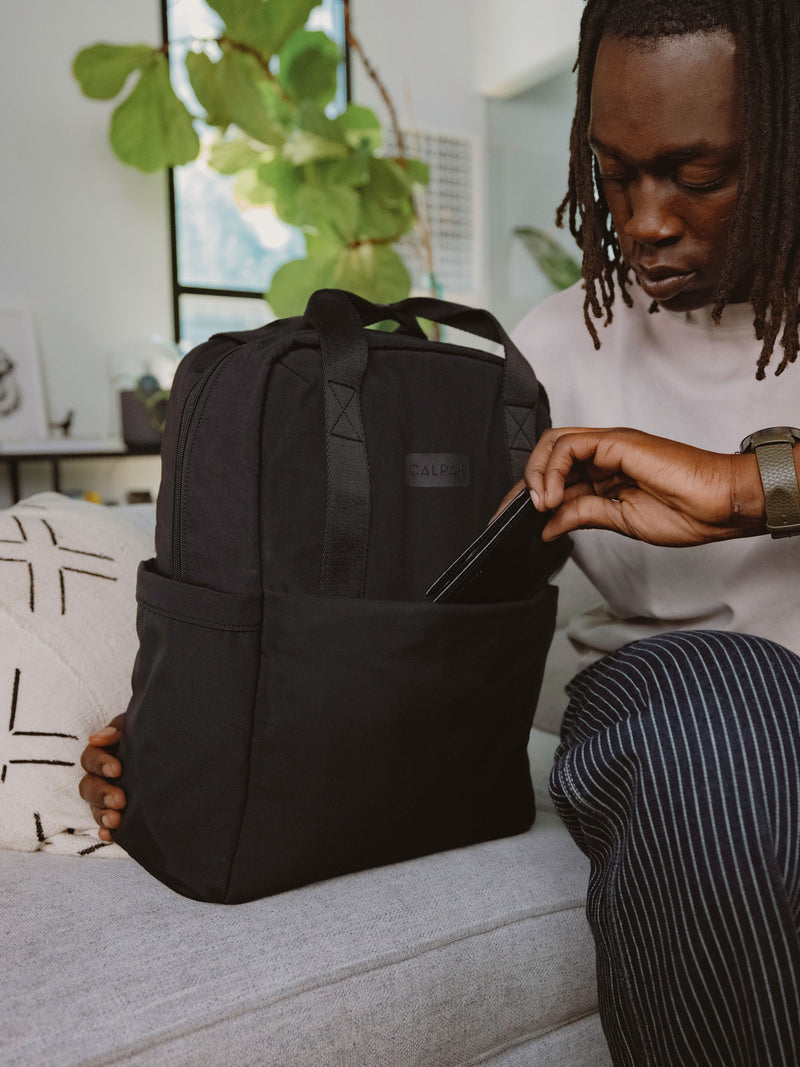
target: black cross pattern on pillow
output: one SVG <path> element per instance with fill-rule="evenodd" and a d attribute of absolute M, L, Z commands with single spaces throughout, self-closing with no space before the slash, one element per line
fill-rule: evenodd
<path fill-rule="evenodd" d="M 68 607 L 67 589 L 73 585 L 73 574 L 108 581 L 117 581 L 116 574 L 111 573 L 115 560 L 113 556 L 68 546 L 62 543 L 50 522 L 44 518 L 21 519 L 15 515 L 9 515 L 0 529 L 0 564 L 27 568 L 30 610 L 34 613 L 44 597 L 51 597 L 55 591 L 60 600 L 60 613 L 65 616 Z"/>
<path fill-rule="evenodd" d="M 0 785 L 5 783 L 10 765 L 40 765 L 73 767 L 76 761 L 50 758 L 42 758 L 43 751 L 34 739 L 55 738 L 75 741 L 79 740 L 78 736 L 60 732 L 19 729 L 17 715 L 22 675 L 21 668 L 15 668 L 10 699 L 10 712 L 7 732 L 3 749 L 9 752 L 20 753 L 18 758 L 3 758 L 0 770 Z M 11 739 L 25 739 L 23 742 Z M 30 753 L 26 758 L 22 753 Z"/>

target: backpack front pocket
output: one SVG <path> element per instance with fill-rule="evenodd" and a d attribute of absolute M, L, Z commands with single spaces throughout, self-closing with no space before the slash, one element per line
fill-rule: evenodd
<path fill-rule="evenodd" d="M 557 589 L 547 585 L 530 600 L 503 604 L 453 605 L 265 592 L 262 658 L 245 815 L 227 899 L 234 903 L 360 869 L 522 832 L 531 826 L 535 810 L 526 749 L 546 652 L 552 637 Z"/>

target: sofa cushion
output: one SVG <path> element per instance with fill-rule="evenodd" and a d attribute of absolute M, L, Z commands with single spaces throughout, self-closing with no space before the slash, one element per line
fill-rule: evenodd
<path fill-rule="evenodd" d="M 537 812 L 555 812 L 549 792 L 548 785 L 550 772 L 552 767 L 554 754 L 559 742 L 558 737 L 547 731 L 534 727 L 531 731 L 528 746 L 528 753 L 531 778 L 533 785 Z"/>
<path fill-rule="evenodd" d="M 135 626 L 135 577 L 137 565 L 152 545 L 152 532 L 126 519 L 118 511 L 44 492 L 0 512 L 0 703 L 6 716 L 0 724 L 0 847 L 125 856 L 119 846 L 100 843 L 89 808 L 78 795 L 79 757 L 89 735 L 126 707 L 130 691 L 130 675 L 137 646 Z"/>
<path fill-rule="evenodd" d="M 514 1048 L 549 1047 L 545 1037 L 596 1013 L 594 949 L 583 912 L 588 865 L 556 817 L 544 811 L 526 834 L 344 877 L 236 907 L 202 904 L 173 894 L 129 860 L 92 866 L 80 858 L 0 852 L 0 913 L 6 959 L 0 980 L 0 1060 L 8 1067 L 35 1064 L 215 1065 L 279 1064 L 283 1067 L 431 1067 L 482 1062 L 599 1065 L 609 1062 L 602 1046 L 586 1045 L 586 1028 L 577 1027 L 572 1048 L 585 1051 L 563 1058 L 563 1043 L 552 1038 L 550 1059 L 514 1059 Z"/>

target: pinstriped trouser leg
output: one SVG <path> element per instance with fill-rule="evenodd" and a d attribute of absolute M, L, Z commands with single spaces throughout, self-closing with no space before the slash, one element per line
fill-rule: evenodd
<path fill-rule="evenodd" d="M 587 910 L 596 942 L 601 1015 L 615 1065 L 672 1067 L 796 1067 L 800 1062 L 800 658 L 775 644 L 743 635 L 703 631 L 671 633 L 637 642 L 593 665 L 574 680 L 551 780 L 552 799 L 575 840 L 592 861 Z"/>

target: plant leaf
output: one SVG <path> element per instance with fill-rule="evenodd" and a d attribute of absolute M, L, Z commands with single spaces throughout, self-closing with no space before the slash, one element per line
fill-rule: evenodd
<path fill-rule="evenodd" d="M 280 51 L 278 80 L 285 90 L 298 102 L 310 102 L 322 108 L 334 98 L 337 88 L 337 74 L 340 57 L 339 47 L 324 32 L 299 29 L 294 32 Z"/>
<path fill-rule="evenodd" d="M 289 136 L 283 146 L 283 156 L 296 166 L 329 160 L 341 159 L 349 156 L 349 149 L 343 144 L 304 130 L 296 129 Z"/>
<path fill-rule="evenodd" d="M 426 186 L 430 183 L 430 165 L 424 162 L 416 159 L 406 159 L 406 172 L 411 183 Z"/>
<path fill-rule="evenodd" d="M 115 109 L 112 117 L 110 135 L 112 147 L 121 160 L 146 172 L 183 164 L 195 158 L 199 151 L 199 139 L 194 129 L 191 115 L 173 91 L 170 82 L 166 56 L 161 53 L 142 73 L 131 95 Z"/>
<path fill-rule="evenodd" d="M 387 303 L 402 299 L 410 292 L 410 277 L 398 255 L 386 245 L 363 244 L 354 248 L 336 246 L 323 240 L 309 241 L 307 259 L 293 261 L 281 267 L 276 273 L 266 297 L 276 315 L 283 316 L 302 314 L 310 294 L 320 288 L 342 288 L 378 303 Z"/>
<path fill-rule="evenodd" d="M 345 185 L 358 188 L 366 185 L 370 177 L 369 167 L 370 151 L 366 145 L 361 145 L 358 149 L 352 151 L 345 157 L 332 161 L 324 162 L 316 165 L 315 169 L 323 183 L 334 185 Z"/>
<path fill-rule="evenodd" d="M 566 289 L 581 279 L 582 271 L 580 263 L 561 248 L 561 246 L 542 230 L 529 227 L 519 227 L 514 230 L 549 281 L 558 289 Z"/>
<path fill-rule="evenodd" d="M 385 158 L 372 158 L 370 162 L 370 180 L 369 187 L 374 198 L 387 206 L 400 204 L 409 200 L 411 193 L 411 180 L 407 171 L 393 160 Z"/>
<path fill-rule="evenodd" d="M 279 53 L 293 33 L 304 26 L 312 10 L 319 4 L 319 0 L 268 0 L 266 17 L 269 25 L 269 31 L 270 48 L 273 53 Z"/>
<path fill-rule="evenodd" d="M 272 54 L 268 20 L 266 14 L 269 4 L 263 0 L 223 0 L 207 0 L 208 6 L 218 13 L 225 24 L 225 36 L 234 41 L 249 45 L 266 56 Z"/>
<path fill-rule="evenodd" d="M 411 281 L 408 272 L 399 256 L 387 245 L 364 243 L 355 247 L 343 249 L 339 255 L 333 281 L 334 287 L 346 289 L 374 302 L 388 303 L 405 298 L 410 292 Z"/>
<path fill-rule="evenodd" d="M 411 182 L 407 173 L 400 165 L 391 160 L 370 158 L 369 163 L 370 180 L 361 190 L 361 212 L 357 228 L 357 235 L 360 240 L 395 241 L 412 228 L 415 216 L 411 192 Z"/>
<path fill-rule="evenodd" d="M 309 103 L 303 103 L 297 113 L 296 124 L 298 128 L 341 143 L 347 145 L 347 137 L 340 127 L 337 120 L 328 118 L 323 110 Z"/>
<path fill-rule="evenodd" d="M 229 139 L 219 138 L 211 147 L 208 160 L 210 166 L 220 173 L 228 175 L 237 173 L 247 168 L 252 168 L 264 157 L 264 153 L 260 152 L 252 146 L 245 137 L 235 137 Z"/>
<path fill-rule="evenodd" d="M 292 261 L 283 265 L 274 275 L 269 291 L 264 294 L 274 313 L 280 317 L 302 314 L 311 294 L 318 289 L 333 286 L 340 249 L 332 247 L 321 251 L 310 252 L 306 258 Z"/>
<path fill-rule="evenodd" d="M 280 51 L 289 36 L 296 30 L 304 25 L 319 0 L 207 0 L 209 6 L 221 16 L 226 26 L 226 34 L 230 39 L 253 47 L 266 58 Z"/>
<path fill-rule="evenodd" d="M 99 43 L 82 50 L 76 55 L 72 69 L 84 95 L 93 99 L 111 99 L 119 93 L 132 72 L 147 66 L 155 56 L 159 54 L 159 50 L 145 44 L 128 46 Z"/>
<path fill-rule="evenodd" d="M 341 242 L 354 242 L 360 213 L 360 197 L 354 190 L 343 186 L 315 186 L 308 182 L 303 182 L 296 192 L 289 217 L 283 216 L 285 221 L 302 228 L 331 235 Z M 286 202 L 282 198 L 281 206 Z"/>
<path fill-rule="evenodd" d="M 286 136 L 285 129 L 272 119 L 268 102 L 272 92 L 265 75 L 254 57 L 229 48 L 216 65 L 220 91 L 223 96 L 231 121 L 256 140 L 266 145 L 281 147 Z"/>
<path fill-rule="evenodd" d="M 257 170 L 259 180 L 274 190 L 277 213 L 284 221 L 288 221 L 287 214 L 291 214 L 297 192 L 303 185 L 305 178 L 303 170 L 294 166 L 282 157 L 276 157 L 274 160 L 261 164 Z"/>
<path fill-rule="evenodd" d="M 234 184 L 234 193 L 237 200 L 241 200 L 252 205 L 262 205 L 275 202 L 275 192 L 274 188 L 260 179 L 257 170 L 250 168 L 241 171 Z"/>
<path fill-rule="evenodd" d="M 205 111 L 207 124 L 225 129 L 232 121 L 227 101 L 219 80 L 219 64 L 214 62 L 204 53 L 189 52 L 186 56 L 185 63 L 190 82 L 198 101 Z"/>
<path fill-rule="evenodd" d="M 332 121 L 348 144 L 355 148 L 366 142 L 373 151 L 380 147 L 383 136 L 380 122 L 374 111 L 368 108 L 349 103 L 344 112 Z"/>
<path fill-rule="evenodd" d="M 361 209 L 357 225 L 357 238 L 362 241 L 395 241 L 413 228 L 415 217 L 409 201 L 404 211 L 396 206 L 388 207 L 369 194 L 369 187 L 361 191 Z"/>

